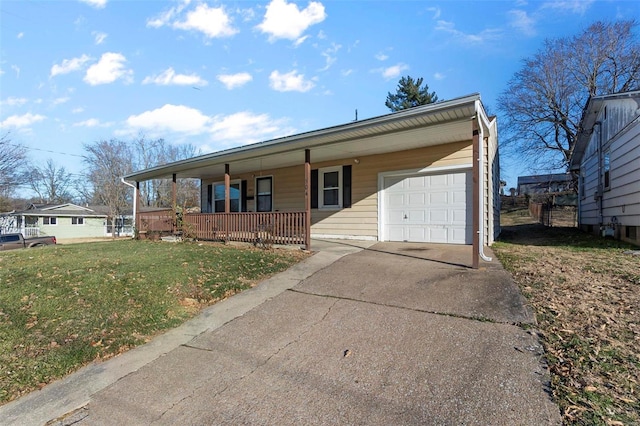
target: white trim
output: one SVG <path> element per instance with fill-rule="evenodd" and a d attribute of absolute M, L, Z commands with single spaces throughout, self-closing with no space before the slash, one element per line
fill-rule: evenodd
<path fill-rule="evenodd" d="M 347 235 L 321 234 L 316 234 L 312 233 L 311 236 L 312 239 L 335 239 L 352 240 L 375 241 L 379 241 L 379 239 L 373 236 L 369 236 Z"/>
<path fill-rule="evenodd" d="M 318 169 L 318 210 L 339 210 L 343 208 L 343 165 L 338 166 L 326 167 Z M 327 173 L 332 173 L 334 172 L 338 172 L 338 205 L 324 205 L 324 175 Z"/>
<path fill-rule="evenodd" d="M 274 175 L 264 175 L 262 176 L 255 176 L 254 181 L 254 193 L 253 197 L 254 205 L 254 211 L 258 213 L 258 180 L 260 179 L 271 178 L 271 193 L 270 191 L 271 199 L 271 210 L 266 212 L 274 212 Z"/>
<path fill-rule="evenodd" d="M 472 171 L 472 164 L 464 164 L 460 165 L 433 167 L 429 167 L 418 169 L 411 169 L 394 171 L 382 172 L 378 173 L 378 241 L 385 241 L 384 236 L 385 211 L 384 198 L 385 193 L 384 182 L 385 178 L 401 176 L 409 176 L 435 174 L 441 174 L 449 172 L 464 171 Z"/>

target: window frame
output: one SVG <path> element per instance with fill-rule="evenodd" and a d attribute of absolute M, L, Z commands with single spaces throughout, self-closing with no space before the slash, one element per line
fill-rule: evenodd
<path fill-rule="evenodd" d="M 334 166 L 332 167 L 318 168 L 318 208 L 328 210 L 338 210 L 343 208 L 343 166 Z M 324 204 L 324 193 L 328 190 L 334 190 L 338 189 L 338 204 Z M 325 187 L 325 174 L 338 172 L 338 187 Z"/>
<path fill-rule="evenodd" d="M 77 217 L 73 216 L 75 217 L 71 217 L 71 225 L 76 226 L 84 226 L 85 223 L 84 218 L 85 217 Z M 75 221 L 77 223 L 74 223 L 74 219 Z"/>
<path fill-rule="evenodd" d="M 254 202 L 254 208 L 256 212 L 274 212 L 274 197 L 273 195 L 274 191 L 273 178 L 272 174 L 267 176 L 258 176 L 255 178 L 254 189 L 255 187 Z M 268 194 L 264 194 L 260 194 L 258 180 L 266 180 L 268 179 L 270 183 L 270 190 Z M 270 210 L 259 210 L 259 198 L 263 196 L 268 196 L 270 199 Z"/>
<path fill-rule="evenodd" d="M 57 226 L 58 222 L 57 221 L 57 217 L 55 216 L 43 216 L 43 225 L 50 226 Z M 46 219 L 46 223 L 45 221 Z"/>
<path fill-rule="evenodd" d="M 218 199 L 216 197 L 216 186 L 225 186 L 225 181 L 219 181 L 217 182 L 212 182 L 211 206 L 212 213 L 226 213 L 223 211 L 216 211 L 216 201 L 224 201 L 224 198 Z M 230 181 L 230 187 L 238 183 L 238 190 L 239 194 L 237 199 L 238 199 L 238 212 L 243 212 L 242 207 L 242 179 L 235 179 Z M 230 213 L 236 213 L 236 211 L 230 210 Z M 234 198 L 230 198 L 230 201 L 236 199 Z"/>

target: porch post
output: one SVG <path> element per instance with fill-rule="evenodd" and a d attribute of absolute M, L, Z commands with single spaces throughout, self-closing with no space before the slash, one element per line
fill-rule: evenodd
<path fill-rule="evenodd" d="M 225 187 L 225 213 L 229 213 L 230 211 L 230 169 L 229 164 L 225 164 L 225 181 L 224 179 Z"/>
<path fill-rule="evenodd" d="M 476 117 L 473 121 L 472 152 L 472 181 L 473 185 L 472 194 L 472 234 L 472 266 L 475 270 L 479 268 L 480 234 L 480 228 L 481 224 L 480 215 L 480 201 L 482 194 L 480 194 L 480 185 L 481 171 L 479 165 L 479 135 L 478 120 Z"/>
<path fill-rule="evenodd" d="M 172 176 L 172 207 L 174 218 L 173 216 L 172 227 L 172 234 L 175 234 L 177 229 L 177 177 L 175 173 Z"/>
<path fill-rule="evenodd" d="M 305 165 L 304 169 L 305 177 L 305 249 L 309 251 L 311 248 L 311 180 L 310 149 L 305 149 Z"/>

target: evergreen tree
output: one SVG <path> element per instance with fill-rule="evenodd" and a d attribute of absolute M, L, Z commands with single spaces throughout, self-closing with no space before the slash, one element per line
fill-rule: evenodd
<path fill-rule="evenodd" d="M 396 94 L 391 94 L 389 91 L 385 105 L 392 111 L 397 111 L 437 102 L 438 98 L 435 92 L 429 93 L 429 88 L 426 83 L 422 88 L 423 78 L 418 78 L 415 82 L 411 76 L 401 77 L 399 81 Z"/>

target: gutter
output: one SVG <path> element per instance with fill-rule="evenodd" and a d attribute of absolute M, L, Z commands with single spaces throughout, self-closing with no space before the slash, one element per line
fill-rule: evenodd
<path fill-rule="evenodd" d="M 136 186 L 126 181 L 124 177 L 121 177 L 121 182 L 126 185 L 131 187 L 134 189 L 133 206 L 133 219 L 132 221 L 133 229 L 135 229 L 137 224 L 136 222 L 137 216 L 137 203 L 136 201 L 138 196 L 137 192 L 138 190 Z"/>
<path fill-rule="evenodd" d="M 478 160 L 480 177 L 479 182 L 479 204 L 480 224 L 478 232 L 479 232 L 479 255 L 484 261 L 491 262 L 492 258 L 485 255 L 484 250 L 485 233 L 484 196 L 484 155 L 483 151 L 484 145 L 484 131 L 483 129 L 485 125 L 489 128 L 487 118 L 483 116 L 481 103 L 478 99 L 475 106 L 476 112 L 476 118 L 478 122 L 479 134 L 479 146 L 478 148 L 479 156 Z M 481 118 L 483 122 L 480 122 Z"/>

